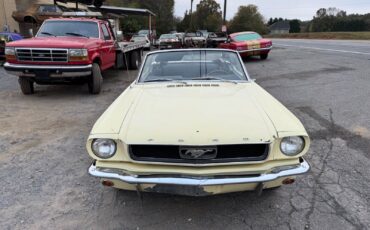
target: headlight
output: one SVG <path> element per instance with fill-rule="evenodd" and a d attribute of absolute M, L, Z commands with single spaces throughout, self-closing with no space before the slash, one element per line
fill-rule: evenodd
<path fill-rule="evenodd" d="M 281 140 L 280 147 L 282 153 L 288 156 L 294 156 L 300 153 L 304 149 L 305 143 L 304 139 L 302 137 L 296 136 L 292 136 L 290 137 L 285 137 Z"/>
<path fill-rule="evenodd" d="M 87 49 L 70 49 L 69 52 L 69 57 L 70 61 L 83 61 L 88 60 L 88 53 Z"/>
<path fill-rule="evenodd" d="M 110 139 L 94 139 L 91 147 L 94 154 L 100 158 L 106 159 L 112 157 L 116 152 L 117 147 L 116 146 L 116 142 Z"/>
<path fill-rule="evenodd" d="M 15 48 L 13 47 L 6 47 L 4 52 L 5 54 L 6 61 L 7 60 L 15 60 L 16 58 L 15 52 Z"/>
<path fill-rule="evenodd" d="M 85 49 L 70 49 L 69 52 L 69 56 L 81 56 L 79 57 L 83 56 L 87 56 L 88 54 L 87 50 Z"/>
<path fill-rule="evenodd" d="M 6 47 L 5 50 L 5 55 L 13 55 L 14 56 L 15 55 L 15 51 L 14 47 Z"/>

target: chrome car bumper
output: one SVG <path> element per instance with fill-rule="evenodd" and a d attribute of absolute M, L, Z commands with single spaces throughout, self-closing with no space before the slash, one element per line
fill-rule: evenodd
<path fill-rule="evenodd" d="M 193 177 L 187 177 L 189 178 L 172 176 L 167 177 L 155 176 L 156 175 L 142 177 L 135 175 L 122 174 L 115 171 L 111 171 L 110 169 L 98 168 L 94 165 L 91 165 L 88 171 L 90 175 L 104 179 L 115 179 L 130 184 L 152 184 L 173 185 L 196 186 L 203 186 L 224 185 L 239 184 L 258 183 L 262 183 L 276 180 L 280 178 L 285 177 L 293 176 L 303 174 L 309 171 L 310 167 L 307 161 L 302 158 L 302 162 L 300 164 L 292 166 L 283 166 L 275 168 L 269 173 L 263 174 L 256 176 L 244 176 L 236 177 L 212 178 L 203 177 L 199 178 Z"/>
<path fill-rule="evenodd" d="M 50 77 L 78 77 L 89 76 L 92 72 L 92 64 L 86 65 L 37 65 L 17 64 L 7 63 L 4 64 L 4 68 L 8 74 L 25 77 L 37 77 L 37 74 L 41 72 L 45 73 Z"/>
<path fill-rule="evenodd" d="M 237 50 L 237 52 L 242 53 L 254 52 L 259 51 L 270 51 L 272 48 L 272 46 L 264 48 L 251 49 L 243 50 Z"/>

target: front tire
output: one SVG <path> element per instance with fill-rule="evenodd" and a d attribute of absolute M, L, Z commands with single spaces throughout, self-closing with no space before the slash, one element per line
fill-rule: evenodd
<path fill-rule="evenodd" d="M 95 63 L 93 63 L 92 69 L 92 73 L 88 80 L 88 85 L 89 93 L 92 94 L 99 94 L 101 90 L 102 80 L 103 80 L 102 77 L 101 70 L 99 64 Z"/>
<path fill-rule="evenodd" d="M 268 58 L 268 54 L 261 54 L 260 57 L 262 60 L 266 60 Z"/>
<path fill-rule="evenodd" d="M 139 69 L 141 62 L 141 57 L 139 52 L 137 51 L 133 51 L 130 55 L 130 68 L 131 70 L 135 70 Z"/>
<path fill-rule="evenodd" d="M 34 82 L 27 78 L 23 77 L 19 77 L 18 81 L 22 92 L 25 95 L 29 95 L 34 93 Z"/>

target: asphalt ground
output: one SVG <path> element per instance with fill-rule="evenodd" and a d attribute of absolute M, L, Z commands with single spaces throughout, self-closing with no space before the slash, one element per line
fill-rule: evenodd
<path fill-rule="evenodd" d="M 137 72 L 109 71 L 104 74 L 104 84 L 102 94 L 95 96 L 88 95 L 86 86 L 36 86 L 36 95 L 26 96 L 21 94 L 15 77 L 8 75 L 0 68 L 0 182 L 0 229 L 346 229 L 370 229 L 370 163 L 369 159 L 370 143 L 370 54 L 370 42 L 340 41 L 274 40 L 274 48 L 267 60 L 262 61 L 257 58 L 248 59 L 245 63 L 251 77 L 292 111 L 304 124 L 312 140 L 311 148 L 306 157 L 313 167 L 309 174 L 297 177 L 296 183 L 271 191 L 264 191 L 260 197 L 252 192 L 235 193 L 208 197 L 190 197 L 145 193 L 141 201 L 135 192 L 115 190 L 101 186 L 98 180 L 88 175 L 87 169 L 91 163 L 85 149 L 85 141 L 96 119 L 129 84 L 136 76 Z M 351 51 L 356 52 L 342 52 L 334 50 Z"/>

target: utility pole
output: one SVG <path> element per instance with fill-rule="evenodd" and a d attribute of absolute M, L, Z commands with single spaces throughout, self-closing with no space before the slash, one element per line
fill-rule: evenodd
<path fill-rule="evenodd" d="M 224 6 L 223 19 L 223 23 L 225 26 L 226 22 L 226 14 L 227 4 L 227 0 L 224 0 Z"/>
<path fill-rule="evenodd" d="M 9 32 L 9 27 L 7 19 L 5 4 L 5 1 L 2 2 L 3 8 L 2 6 L 4 19 L 5 24 L 3 28 L 0 29 L 6 31 L 4 32 Z"/>
<path fill-rule="evenodd" d="M 195 0 L 191 0 L 190 16 L 190 28 L 192 31 L 193 25 L 192 27 L 193 23 L 193 12 L 192 14 L 193 8 L 193 1 Z"/>

